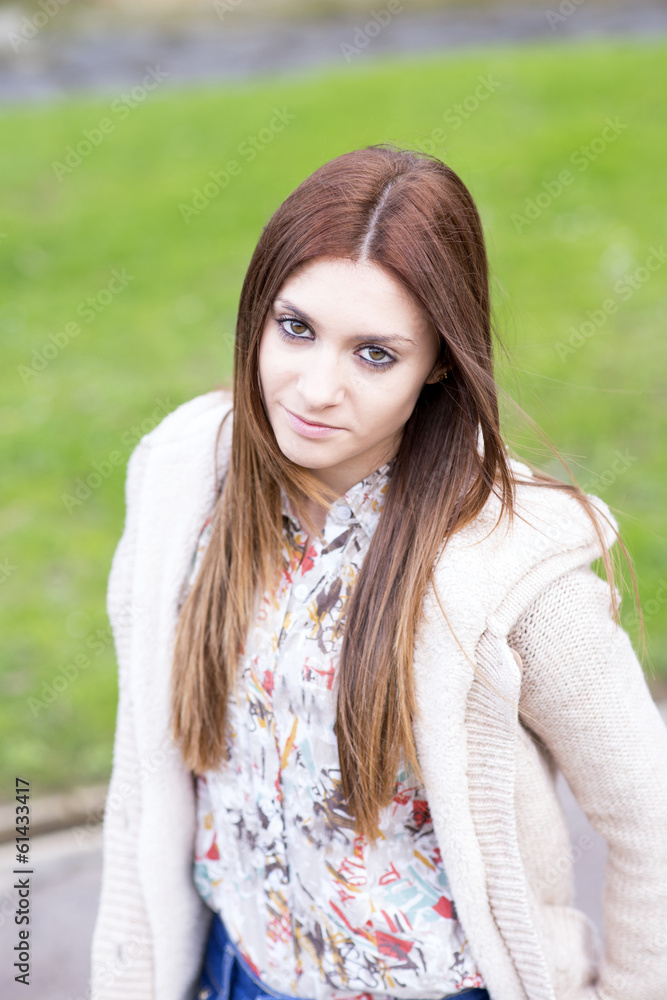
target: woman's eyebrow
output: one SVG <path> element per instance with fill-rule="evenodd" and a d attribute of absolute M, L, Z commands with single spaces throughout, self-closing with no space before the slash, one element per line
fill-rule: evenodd
<path fill-rule="evenodd" d="M 373 334 L 368 334 L 365 339 L 372 339 L 378 343 L 395 343 L 404 346 L 417 346 L 415 342 L 411 339 L 398 334 L 389 334 L 385 335 Z M 298 307 L 284 298 L 280 297 L 275 300 L 274 305 L 279 305 L 290 310 L 301 317 L 312 327 L 316 326 L 315 321 L 306 313 Z M 355 337 L 350 339 L 359 339 Z"/>

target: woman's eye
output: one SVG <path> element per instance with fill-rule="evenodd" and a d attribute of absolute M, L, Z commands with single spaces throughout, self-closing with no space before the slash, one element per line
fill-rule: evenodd
<path fill-rule="evenodd" d="M 303 333 L 309 329 L 309 328 L 306 324 L 299 320 L 286 318 L 279 321 L 280 326 L 284 330 L 284 324 L 289 324 L 292 328 L 292 330 L 286 330 L 285 332 L 300 336 Z"/>
<path fill-rule="evenodd" d="M 393 359 L 383 349 L 375 347 L 368 347 L 362 349 L 369 352 L 369 360 L 376 364 L 380 363 L 389 364 Z M 386 357 L 387 361 L 383 361 Z"/>

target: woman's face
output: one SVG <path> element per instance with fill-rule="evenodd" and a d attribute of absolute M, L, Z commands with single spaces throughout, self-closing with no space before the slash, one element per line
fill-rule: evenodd
<path fill-rule="evenodd" d="M 439 336 L 401 284 L 376 264 L 318 257 L 292 274 L 282 286 L 270 310 L 261 337 L 259 352 L 259 375 L 266 411 L 281 451 L 295 463 L 308 469 L 321 481 L 341 494 L 397 454 L 403 427 L 410 416 L 425 382 L 435 382 L 442 369 L 435 369 L 439 348 Z M 326 425 L 330 429 L 312 428 L 312 423 Z"/>

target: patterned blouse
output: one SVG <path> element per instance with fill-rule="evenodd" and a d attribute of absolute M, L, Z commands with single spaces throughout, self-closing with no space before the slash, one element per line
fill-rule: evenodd
<path fill-rule="evenodd" d="M 484 987 L 457 916 L 433 828 L 426 793 L 405 765 L 397 772 L 393 802 L 379 812 L 380 838 L 373 847 L 356 832 L 342 797 L 336 737 L 334 733 L 336 672 L 346 603 L 380 515 L 394 460 L 354 485 L 332 505 L 322 535 L 314 539 L 305 553 L 306 535 L 283 491 L 283 574 L 276 594 L 264 593 L 240 663 L 239 705 L 231 692 L 226 764 L 197 778 L 197 826 L 193 880 L 204 901 L 220 916 L 243 957 L 259 977 L 275 991 L 314 1000 L 381 1000 L 451 996 L 468 987 Z M 190 586 L 210 535 L 210 518 L 203 528 L 191 565 Z"/>

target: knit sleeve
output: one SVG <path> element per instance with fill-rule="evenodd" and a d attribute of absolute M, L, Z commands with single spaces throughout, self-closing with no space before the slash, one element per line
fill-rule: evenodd
<path fill-rule="evenodd" d="M 148 444 L 142 440 L 129 458 L 126 482 L 126 517 L 124 530 L 113 557 L 107 592 L 107 605 L 117 656 L 119 693 L 111 775 L 105 808 L 103 828 L 103 862 L 101 894 L 93 938 L 91 960 L 91 995 L 97 1000 L 153 1000 L 152 944 L 147 914 L 141 890 L 137 859 L 137 840 L 141 814 L 140 785 L 141 763 L 136 745 L 134 711 L 130 680 L 132 625 L 141 614 L 140 595 L 133 593 L 133 577 L 141 487 L 149 449 Z"/>
<path fill-rule="evenodd" d="M 513 628 L 508 641 L 522 659 L 523 673 L 520 709 L 527 724 L 553 756 L 593 827 L 606 839 L 608 846 L 604 892 L 605 948 L 596 995 L 602 1000 L 625 1000 L 635 996 L 647 1000 L 663 1000 L 667 995 L 667 730 L 652 699 L 628 634 L 613 621 L 608 584 L 587 564 L 565 574 L 544 590 Z"/>

